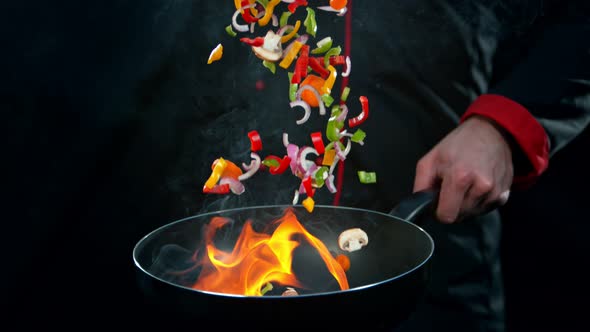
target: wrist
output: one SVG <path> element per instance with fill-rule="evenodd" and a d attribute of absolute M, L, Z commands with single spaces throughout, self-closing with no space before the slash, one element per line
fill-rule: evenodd
<path fill-rule="evenodd" d="M 510 142 L 514 158 L 515 174 L 513 185 L 522 188 L 530 186 L 547 169 L 549 158 L 549 145 L 548 138 L 543 127 L 528 111 L 525 107 L 514 101 L 500 95 L 484 94 L 476 99 L 469 107 L 460 120 L 461 123 L 474 116 L 482 116 L 493 121 L 507 133 L 507 141 Z"/>

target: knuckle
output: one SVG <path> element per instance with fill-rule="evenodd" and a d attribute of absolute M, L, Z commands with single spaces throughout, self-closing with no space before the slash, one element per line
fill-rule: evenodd
<path fill-rule="evenodd" d="M 477 193 L 482 194 L 489 193 L 493 191 L 494 189 L 494 182 L 490 179 L 486 177 L 478 177 L 475 182 L 474 185 L 474 189 Z"/>
<path fill-rule="evenodd" d="M 452 178 L 453 178 L 456 185 L 457 186 L 461 188 L 465 188 L 469 186 L 473 180 L 474 176 L 472 172 L 463 168 L 455 168 L 452 173 Z"/>

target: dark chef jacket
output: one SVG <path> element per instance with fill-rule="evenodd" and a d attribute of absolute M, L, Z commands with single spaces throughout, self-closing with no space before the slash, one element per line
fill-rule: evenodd
<path fill-rule="evenodd" d="M 9 10 L 17 36 L 4 61 L 10 68 L 3 82 L 3 103 L 13 119 L 5 123 L 10 161 L 6 187 L 18 199 L 12 203 L 7 243 L 16 255 L 7 258 L 13 280 L 29 287 L 16 287 L 14 306 L 22 312 L 36 308 L 46 322 L 68 323 L 59 313 L 91 318 L 98 325 L 115 321 L 139 323 L 131 318 L 141 314 L 155 320 L 159 317 L 144 308 L 135 287 L 131 251 L 137 240 L 158 226 L 197 213 L 232 207 L 290 202 L 298 181 L 288 176 L 249 181 L 242 196 L 205 196 L 199 191 L 210 172 L 211 161 L 221 156 L 237 162 L 249 161 L 247 132 L 255 128 L 262 134 L 267 151 L 281 151 L 281 134 L 287 131 L 293 141 L 303 140 L 313 129 L 322 130 L 326 119 L 314 113 L 304 127 L 294 123 L 302 114 L 288 108 L 287 76 L 280 68 L 273 76 L 245 46 L 224 33 L 234 11 L 232 1 L 161 1 L 84 3 L 73 2 L 59 6 L 21 2 Z M 368 134 L 363 147 L 355 146 L 345 164 L 341 205 L 387 211 L 411 192 L 416 161 L 459 123 L 467 110 L 487 116 L 502 124 L 516 139 L 517 180 L 528 186 L 547 168 L 547 159 L 582 131 L 590 119 L 589 30 L 586 1 L 568 1 L 567 5 L 544 1 L 495 1 L 488 4 L 472 1 L 352 1 L 351 112 L 359 111 L 358 96 L 368 96 L 372 113 L 362 127 Z M 424 303 L 401 331 L 501 331 L 503 324 L 503 298 L 499 255 L 500 221 L 497 211 L 460 224 L 444 226 L 426 217 L 423 225 L 436 241 L 432 283 Z M 332 36 L 337 44 L 344 45 L 344 18 L 318 11 L 318 37 Z M 360 185 L 355 178 L 358 169 L 377 171 L 378 184 Z M 225 53 L 221 61 L 206 65 L 209 52 L 222 41 Z M 332 204 L 333 194 L 318 192 L 317 204 Z M 509 103 L 478 99 L 483 94 L 508 97 Z M 58 297 L 64 305 L 53 304 Z"/>

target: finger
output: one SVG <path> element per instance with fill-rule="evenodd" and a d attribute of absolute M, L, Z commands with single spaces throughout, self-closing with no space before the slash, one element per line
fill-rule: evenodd
<path fill-rule="evenodd" d="M 462 206 L 466 193 L 472 182 L 472 178 L 470 174 L 465 172 L 460 171 L 456 171 L 444 176 L 443 177 L 437 210 L 437 218 L 444 223 L 452 223 L 456 221 Z"/>
<path fill-rule="evenodd" d="M 414 182 L 413 192 L 429 189 L 435 187 L 438 179 L 437 172 L 436 164 L 431 154 L 427 154 L 417 163 L 416 168 L 416 172 Z"/>
<path fill-rule="evenodd" d="M 468 189 L 466 193 L 460 213 L 467 215 L 477 214 L 477 212 L 483 210 L 488 201 L 488 200 L 494 189 L 493 181 L 485 177 L 480 176 L 476 177 L 471 185 Z"/>

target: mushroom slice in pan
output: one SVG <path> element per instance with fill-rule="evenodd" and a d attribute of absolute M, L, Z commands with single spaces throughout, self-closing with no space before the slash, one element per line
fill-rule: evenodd
<path fill-rule="evenodd" d="M 294 288 L 288 287 L 287 288 L 282 294 L 282 296 L 297 296 L 298 294 L 298 293 Z"/>
<path fill-rule="evenodd" d="M 347 230 L 346 230 L 341 233 L 338 238 L 338 244 L 340 248 L 345 251 L 352 252 L 360 249 L 368 244 L 368 236 L 362 229 L 358 228 L 352 228 Z"/>

